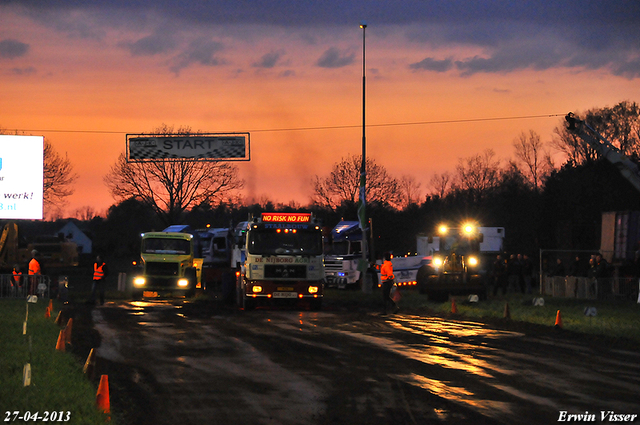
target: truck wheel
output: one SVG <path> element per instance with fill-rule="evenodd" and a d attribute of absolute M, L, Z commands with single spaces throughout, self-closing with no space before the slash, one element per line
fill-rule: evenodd
<path fill-rule="evenodd" d="M 416 280 L 420 295 L 421 294 L 427 294 L 427 288 L 429 280 L 429 276 L 434 275 L 435 273 L 434 268 L 428 265 L 424 265 L 420 267 L 417 273 Z"/>
<path fill-rule="evenodd" d="M 252 299 L 250 299 L 245 296 L 243 296 L 243 308 L 245 311 L 254 310 L 256 307 L 256 301 Z"/>
<path fill-rule="evenodd" d="M 319 299 L 315 299 L 311 300 L 310 305 L 310 309 L 313 311 L 318 311 L 322 309 L 322 299 L 318 298 Z"/>
<path fill-rule="evenodd" d="M 139 301 L 143 299 L 143 292 L 139 291 L 136 291 L 132 292 L 132 300 L 135 301 Z"/>
<path fill-rule="evenodd" d="M 186 292 L 185 297 L 188 298 L 192 298 L 194 297 L 196 293 L 197 277 L 197 272 L 195 269 L 191 268 L 186 271 L 185 276 L 189 281 L 189 288 Z"/>

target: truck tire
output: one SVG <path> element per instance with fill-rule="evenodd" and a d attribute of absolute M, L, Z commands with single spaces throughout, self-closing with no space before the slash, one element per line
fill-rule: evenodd
<path fill-rule="evenodd" d="M 247 311 L 254 310 L 256 307 L 256 301 L 245 296 L 243 296 L 243 300 L 242 307 L 243 305 L 243 310 Z"/>
<path fill-rule="evenodd" d="M 429 277 L 436 274 L 434 269 L 429 265 L 424 265 L 418 270 L 416 280 L 420 295 L 421 294 L 427 294 L 428 288 Z"/>
<path fill-rule="evenodd" d="M 187 298 L 192 298 L 194 297 L 196 293 L 197 277 L 197 272 L 195 268 L 188 268 L 190 269 L 186 270 L 185 276 L 189 281 L 189 289 L 186 291 L 185 296 Z"/>
<path fill-rule="evenodd" d="M 321 298 L 317 298 L 310 301 L 310 309 L 313 311 L 320 311 L 322 308 L 322 300 Z"/>

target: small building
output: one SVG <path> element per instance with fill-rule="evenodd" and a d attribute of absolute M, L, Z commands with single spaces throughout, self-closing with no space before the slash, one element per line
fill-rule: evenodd
<path fill-rule="evenodd" d="M 72 221 L 68 221 L 54 236 L 62 236 L 66 239 L 73 242 L 77 244 L 78 250 L 78 254 L 92 254 L 92 241 L 85 233 L 80 230 L 76 224 Z"/>

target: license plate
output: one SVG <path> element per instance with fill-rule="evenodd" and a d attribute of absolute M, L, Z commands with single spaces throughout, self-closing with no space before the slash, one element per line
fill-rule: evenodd
<path fill-rule="evenodd" d="M 297 293 L 295 292 L 274 292 L 273 294 L 273 298 L 297 298 Z"/>

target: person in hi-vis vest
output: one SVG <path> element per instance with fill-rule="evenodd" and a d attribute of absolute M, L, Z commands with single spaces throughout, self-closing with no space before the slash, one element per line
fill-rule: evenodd
<path fill-rule="evenodd" d="M 38 279 L 36 276 L 41 275 L 42 273 L 41 267 L 39 262 L 36 258 L 38 251 L 34 249 L 32 252 L 32 258 L 28 266 L 28 275 L 30 276 L 29 281 L 29 295 L 34 295 L 36 292 L 36 287 Z"/>
<path fill-rule="evenodd" d="M 96 260 L 93 266 L 93 282 L 91 295 L 89 299 L 88 303 L 95 304 L 96 300 L 96 296 L 98 293 L 100 301 L 100 305 L 103 305 L 104 303 L 105 281 L 104 280 L 108 274 L 108 270 L 107 265 L 102 259 L 100 255 L 97 255 Z"/>

